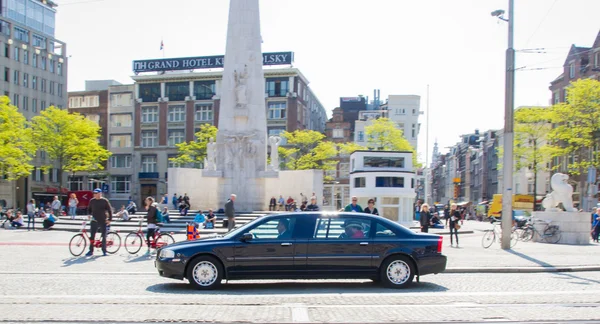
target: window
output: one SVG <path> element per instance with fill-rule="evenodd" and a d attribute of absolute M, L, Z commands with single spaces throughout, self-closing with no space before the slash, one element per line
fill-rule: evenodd
<path fill-rule="evenodd" d="M 196 104 L 195 109 L 195 121 L 210 122 L 214 121 L 213 120 L 213 105 L 211 104 Z"/>
<path fill-rule="evenodd" d="M 56 94 L 55 93 L 55 83 L 54 81 L 50 81 L 49 84 L 49 93 L 52 95 Z"/>
<path fill-rule="evenodd" d="M 57 95 L 62 98 L 63 96 L 63 85 L 59 83 L 57 86 Z"/>
<path fill-rule="evenodd" d="M 358 177 L 354 179 L 354 188 L 362 188 L 366 187 L 366 178 L 364 177 Z"/>
<path fill-rule="evenodd" d="M 193 88 L 194 94 L 193 94 L 196 98 L 196 100 L 203 100 L 212 99 L 215 94 L 215 81 L 195 81 L 194 84 Z"/>
<path fill-rule="evenodd" d="M 32 89 L 38 90 L 37 89 L 37 76 L 32 76 Z"/>
<path fill-rule="evenodd" d="M 554 104 L 556 104 L 560 103 L 560 96 L 559 92 L 555 92 L 553 96 L 554 96 Z"/>
<path fill-rule="evenodd" d="M 412 109 L 412 113 L 413 115 L 417 115 L 416 109 Z"/>
<path fill-rule="evenodd" d="M 38 110 L 38 99 L 34 99 L 36 98 L 32 99 L 32 112 L 37 112 Z"/>
<path fill-rule="evenodd" d="M 600 52 L 596 52 L 594 55 L 594 65 L 596 68 L 600 67 Z"/>
<path fill-rule="evenodd" d="M 112 176 L 111 179 L 111 193 L 116 194 L 125 194 L 130 193 L 130 187 L 131 185 L 130 176 Z"/>
<path fill-rule="evenodd" d="M 103 180 L 99 180 L 91 179 L 89 180 L 88 181 L 88 190 L 93 190 L 97 188 L 102 188 L 102 187 L 105 183 L 105 181 Z"/>
<path fill-rule="evenodd" d="M 333 129 L 333 133 L 332 134 L 333 138 L 344 138 L 344 129 L 343 129 L 335 128 L 337 129 Z"/>
<path fill-rule="evenodd" d="M 116 94 L 111 94 L 110 100 L 112 108 L 113 107 L 119 107 L 130 106 L 132 105 L 133 95 L 132 93 L 120 93 Z"/>
<path fill-rule="evenodd" d="M 268 105 L 268 119 L 285 119 L 286 117 L 286 102 L 269 102 Z"/>
<path fill-rule="evenodd" d="M 144 123 L 154 123 L 158 122 L 158 107 L 156 106 L 150 106 L 148 107 L 143 107 L 141 108 L 142 114 L 141 118 L 142 116 L 141 122 Z"/>
<path fill-rule="evenodd" d="M 575 76 L 575 64 L 573 63 L 572 62 L 569 66 L 569 76 L 570 78 L 574 78 Z"/>
<path fill-rule="evenodd" d="M 32 66 L 34 67 L 38 67 L 38 54 L 34 53 L 32 55 Z"/>
<path fill-rule="evenodd" d="M 85 116 L 88 119 L 99 125 L 100 119 L 100 115 L 98 114 L 89 114 Z"/>
<path fill-rule="evenodd" d="M 24 95 L 22 104 L 22 108 L 24 111 L 28 111 L 29 109 L 29 98 L 25 96 Z"/>
<path fill-rule="evenodd" d="M 160 97 L 161 97 L 161 84 L 159 83 L 154 83 L 150 84 L 140 84 L 139 87 L 139 95 L 143 102 L 157 102 Z"/>
<path fill-rule="evenodd" d="M 350 170 L 349 171 L 350 164 L 347 162 L 342 162 L 344 163 L 339 163 L 339 178 L 345 179 L 349 178 L 349 174 Z"/>
<path fill-rule="evenodd" d="M 46 49 L 46 38 L 35 34 L 33 36 L 33 45 L 34 47 L 38 47 L 42 49 Z"/>
<path fill-rule="evenodd" d="M 26 30 L 15 26 L 14 29 L 14 35 L 17 40 L 19 40 L 24 43 L 29 43 L 29 31 Z"/>
<path fill-rule="evenodd" d="M 402 177 L 376 177 L 376 187 L 389 187 L 404 188 L 404 178 Z"/>
<path fill-rule="evenodd" d="M 25 50 L 24 51 L 23 56 L 23 60 L 24 64 L 29 64 L 29 51 Z"/>
<path fill-rule="evenodd" d="M 26 89 L 27 88 L 29 84 L 28 80 L 29 82 L 29 74 L 27 73 L 23 73 L 23 85 Z"/>
<path fill-rule="evenodd" d="M 14 70 L 13 73 L 13 82 L 15 85 L 19 85 L 20 79 L 20 72 L 16 70 Z"/>
<path fill-rule="evenodd" d="M 389 167 L 398 168 L 404 168 L 404 157 L 364 157 L 363 163 L 364 167 L 381 168 Z"/>
<path fill-rule="evenodd" d="M 254 236 L 253 240 L 278 240 L 291 239 L 293 231 L 296 221 L 296 217 L 281 217 L 263 223 L 255 227 L 249 231 Z"/>
<path fill-rule="evenodd" d="M 48 59 L 44 56 L 42 56 L 41 59 L 41 63 L 40 67 L 42 70 L 46 70 L 47 60 Z"/>
<path fill-rule="evenodd" d="M 158 137 L 157 131 L 142 131 L 141 134 L 141 146 L 146 148 L 155 147 L 157 143 L 157 135 Z"/>
<path fill-rule="evenodd" d="M 20 48 L 16 46 L 14 46 L 14 54 L 13 56 L 14 60 L 18 62 L 20 59 Z"/>
<path fill-rule="evenodd" d="M 10 69 L 6 67 L 5 66 L 4 75 L 4 81 L 9 82 L 10 82 Z"/>
<path fill-rule="evenodd" d="M 41 80 L 41 84 L 40 89 L 42 92 L 46 92 L 46 80 L 42 78 Z"/>
<path fill-rule="evenodd" d="M 412 124 L 412 138 L 416 138 L 416 124 Z"/>
<path fill-rule="evenodd" d="M 47 108 L 46 103 L 46 101 L 41 101 L 41 103 L 40 110 L 42 111 L 46 109 Z"/>
<path fill-rule="evenodd" d="M 49 171 L 49 181 L 52 182 L 58 182 L 58 169 L 55 168 L 51 168 Z"/>
<path fill-rule="evenodd" d="M 110 160 L 111 164 L 111 168 L 131 168 L 131 163 L 132 159 L 131 155 L 121 154 L 116 154 L 111 156 Z"/>
<path fill-rule="evenodd" d="M 364 140 L 364 131 L 358 131 L 358 137 L 357 141 L 359 142 L 363 142 Z"/>
<path fill-rule="evenodd" d="M 83 184 L 83 177 L 81 176 L 69 176 L 68 180 L 68 184 L 70 191 L 80 191 L 84 189 Z"/>
<path fill-rule="evenodd" d="M 111 114 L 111 126 L 114 127 L 131 127 L 132 125 L 132 115 L 130 114 Z"/>
<path fill-rule="evenodd" d="M 567 89 L 564 89 L 563 92 L 564 102 L 568 103 L 568 94 Z"/>
<path fill-rule="evenodd" d="M 397 233 L 386 225 L 379 223 L 376 224 L 375 239 L 383 239 L 397 237 Z"/>
<path fill-rule="evenodd" d="M 268 78 L 266 81 L 266 85 L 265 89 L 268 97 L 286 97 L 289 90 L 289 78 Z"/>
<path fill-rule="evenodd" d="M 185 121 L 185 105 L 178 105 L 174 106 L 169 106 L 168 109 L 168 121 L 171 122 L 181 122 Z"/>
<path fill-rule="evenodd" d="M 142 156 L 142 172 L 148 173 L 151 172 L 156 172 L 157 159 L 155 155 L 144 155 L 146 156 Z"/>
<path fill-rule="evenodd" d="M 50 59 L 48 63 L 49 65 L 49 71 L 52 73 L 56 72 L 55 71 L 55 63 L 54 59 Z"/>
<path fill-rule="evenodd" d="M 44 174 L 43 174 L 41 169 L 37 168 L 34 168 L 34 170 L 32 174 L 33 176 L 33 181 L 39 182 L 43 182 L 44 180 Z"/>
<path fill-rule="evenodd" d="M 17 107 L 20 108 L 19 105 L 19 95 L 17 94 L 13 94 L 13 100 L 12 104 Z"/>
<path fill-rule="evenodd" d="M 8 44 L 5 44 L 5 48 L 4 55 L 7 59 L 8 58 L 11 56 L 9 55 L 10 49 Z"/>
<path fill-rule="evenodd" d="M 330 218 L 322 218 L 318 220 L 314 238 L 319 239 L 363 239 L 368 238 L 371 225 L 371 221 L 370 220 L 354 217 L 346 217 L 340 218 L 332 217 Z"/>
<path fill-rule="evenodd" d="M 176 155 L 169 155 L 168 158 L 168 168 L 179 168 L 182 166 L 178 163 L 173 162 L 170 160 L 177 157 L 177 155 Z"/>
<path fill-rule="evenodd" d="M 168 146 L 173 147 L 175 147 L 177 143 L 178 144 L 184 142 L 185 138 L 185 131 L 183 130 L 169 130 L 168 133 Z"/>
<path fill-rule="evenodd" d="M 131 147 L 131 135 L 129 134 L 118 134 L 113 135 L 110 135 L 110 146 L 114 148 L 126 148 Z"/>
<path fill-rule="evenodd" d="M 399 108 L 395 109 L 395 114 L 398 115 L 404 115 L 406 114 L 406 110 L 403 108 Z"/>
<path fill-rule="evenodd" d="M 166 92 L 166 97 L 171 101 L 185 101 L 185 99 L 189 94 L 189 82 L 171 82 L 165 84 Z"/>
<path fill-rule="evenodd" d="M 57 63 L 57 74 L 60 76 L 64 75 L 63 74 L 63 63 L 59 63 L 61 62 Z"/>

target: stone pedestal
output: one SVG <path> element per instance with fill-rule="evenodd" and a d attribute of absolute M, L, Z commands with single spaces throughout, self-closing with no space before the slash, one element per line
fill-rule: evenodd
<path fill-rule="evenodd" d="M 558 226 L 561 232 L 561 238 L 558 244 L 562 244 L 585 245 L 590 244 L 590 214 L 588 213 L 555 211 L 544 211 L 540 212 L 533 212 L 533 216 L 536 220 L 534 223 L 534 227 L 542 234 L 548 220 L 553 224 Z M 534 242 L 544 242 L 544 240 L 536 234 L 533 238 Z"/>

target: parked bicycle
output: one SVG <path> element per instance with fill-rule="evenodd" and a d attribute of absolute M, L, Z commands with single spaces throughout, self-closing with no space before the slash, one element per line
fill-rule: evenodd
<path fill-rule="evenodd" d="M 138 225 L 138 230 L 130 233 L 126 236 L 125 241 L 125 249 L 131 254 L 135 254 L 139 252 L 145 241 L 144 234 L 142 230 L 142 220 L 139 220 Z M 167 245 L 175 243 L 174 238 L 169 233 L 160 233 L 160 225 L 156 230 L 153 236 L 152 241 L 149 248 L 157 249 L 157 250 Z"/>
<path fill-rule="evenodd" d="M 102 236 L 99 240 L 97 239 L 91 240 L 91 237 L 87 235 L 87 220 L 82 225 L 80 232 L 72 237 L 70 241 L 69 246 L 70 253 L 74 256 L 80 256 L 86 249 L 89 241 L 96 248 L 102 248 Z M 110 254 L 114 254 L 120 249 L 121 245 L 121 238 L 119 234 L 114 231 L 110 231 L 110 227 L 107 225 L 105 236 L 106 234 L 106 252 Z"/>
<path fill-rule="evenodd" d="M 501 244 L 502 233 L 498 225 L 502 223 L 493 218 L 489 221 L 493 224 L 493 229 L 484 231 L 484 234 L 482 238 L 482 244 L 483 248 L 488 248 L 495 242 L 497 237 L 498 242 Z M 511 232 L 511 236 L 510 247 L 514 247 L 516 244 L 518 239 L 516 234 L 513 229 Z"/>
<path fill-rule="evenodd" d="M 546 221 L 538 219 L 534 219 L 533 216 L 530 221 L 524 227 L 520 236 L 519 236 L 522 241 L 530 241 L 534 236 L 534 234 L 537 234 L 539 238 L 545 242 L 554 244 L 559 242 L 561 238 L 561 232 L 558 225 L 551 225 L 552 221 Z M 540 232 L 534 225 L 535 220 L 539 223 L 545 223 L 545 227 Z"/>

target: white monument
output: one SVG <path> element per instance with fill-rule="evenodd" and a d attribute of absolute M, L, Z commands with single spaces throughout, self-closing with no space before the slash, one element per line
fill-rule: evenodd
<path fill-rule="evenodd" d="M 278 136 L 270 136 L 269 139 L 269 144 L 271 148 L 271 152 L 270 156 L 271 158 L 270 169 L 274 171 L 279 171 L 279 163 L 278 148 L 281 141 L 281 138 Z"/>
<path fill-rule="evenodd" d="M 216 169 L 216 144 L 213 139 L 214 138 L 210 138 L 208 144 L 207 142 L 206 154 L 204 170 L 213 171 L 217 170 Z"/>

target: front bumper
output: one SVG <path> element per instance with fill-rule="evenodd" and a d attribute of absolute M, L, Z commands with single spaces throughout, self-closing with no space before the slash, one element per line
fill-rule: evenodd
<path fill-rule="evenodd" d="M 440 254 L 436 255 L 433 255 L 422 258 L 418 260 L 419 275 L 435 274 L 440 273 L 445 271 L 447 263 L 447 256 Z"/>
<path fill-rule="evenodd" d="M 155 262 L 155 266 L 160 276 L 168 278 L 175 279 L 183 280 L 184 278 L 185 264 L 181 262 L 173 262 L 172 259 L 164 259 L 158 258 L 153 262 Z"/>

